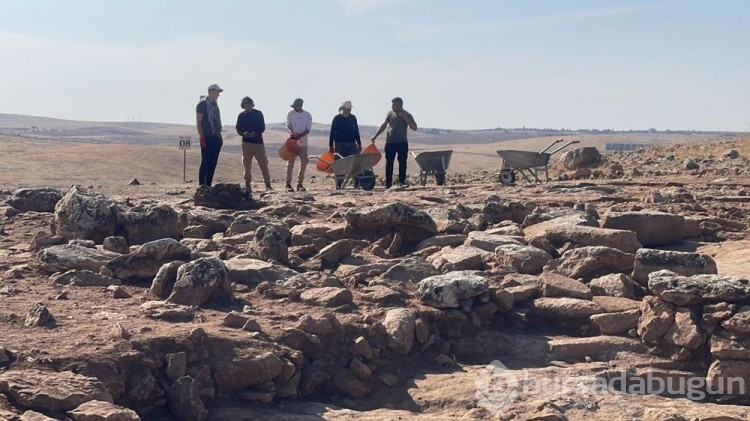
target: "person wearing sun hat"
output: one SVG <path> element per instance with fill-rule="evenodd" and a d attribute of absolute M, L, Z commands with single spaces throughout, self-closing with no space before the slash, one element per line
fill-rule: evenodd
<path fill-rule="evenodd" d="M 338 114 L 332 120 L 329 141 L 329 152 L 338 154 L 342 157 L 345 157 L 357 154 L 361 151 L 361 139 L 356 116 L 351 113 L 352 107 L 352 101 L 346 100 L 340 105 Z M 336 188 L 340 189 L 345 176 L 336 176 Z"/>
<path fill-rule="evenodd" d="M 216 84 L 211 84 L 208 88 L 208 95 L 197 104 L 196 109 L 196 123 L 199 136 L 201 151 L 201 162 L 199 170 L 199 185 L 204 185 L 211 186 L 219 155 L 223 144 L 222 133 L 222 126 L 220 112 L 217 101 L 220 94 L 223 90 Z"/>
<path fill-rule="evenodd" d="M 303 183 L 306 168 L 309 161 L 308 156 L 308 135 L 312 127 L 312 118 L 311 114 L 302 108 L 304 101 L 300 98 L 296 98 L 291 105 L 292 109 L 287 115 L 286 124 L 291 137 L 299 143 L 300 149 L 299 157 L 300 161 L 300 167 L 298 175 L 297 191 L 305 191 Z M 287 162 L 286 189 L 289 193 L 294 191 L 291 184 L 296 157 L 294 157 Z"/>

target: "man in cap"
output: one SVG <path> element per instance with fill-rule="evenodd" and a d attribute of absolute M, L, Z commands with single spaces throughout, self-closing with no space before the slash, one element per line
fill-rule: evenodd
<path fill-rule="evenodd" d="M 255 109 L 254 101 L 249 97 L 244 97 L 241 101 L 241 106 L 244 111 L 239 114 L 237 118 L 236 129 L 237 133 L 242 137 L 242 160 L 244 168 L 244 177 L 246 188 L 246 193 L 245 198 L 252 199 L 252 187 L 251 189 L 252 176 L 251 171 L 253 158 L 257 159 L 265 185 L 267 191 L 272 190 L 267 157 L 262 135 L 265 130 L 265 123 L 263 113 L 259 110 Z"/>
<path fill-rule="evenodd" d="M 290 107 L 294 108 L 287 114 L 286 124 L 292 138 L 296 140 L 300 146 L 300 151 L 299 155 L 300 161 L 300 167 L 298 175 L 297 191 L 306 191 L 303 185 L 303 181 L 306 168 L 309 161 L 308 156 L 308 135 L 312 127 L 312 118 L 311 114 L 302 108 L 304 101 L 300 98 L 296 98 Z M 289 193 L 294 191 L 291 184 L 296 158 L 295 156 L 287 162 L 286 189 Z"/>
<path fill-rule="evenodd" d="M 412 115 L 403 109 L 403 100 L 399 97 L 392 98 L 392 106 L 388 113 L 384 122 L 372 138 L 373 142 L 387 127 L 387 134 L 385 148 L 386 169 L 385 172 L 385 187 L 390 188 L 392 184 L 394 161 L 397 155 L 399 166 L 398 181 L 399 185 L 405 185 L 408 148 L 407 128 L 416 131 L 417 125 Z"/>
<path fill-rule="evenodd" d="M 222 133 L 222 126 L 220 112 L 217 101 L 220 94 L 223 90 L 217 84 L 213 84 L 208 87 L 208 93 L 207 97 L 200 101 L 196 107 L 196 122 L 200 140 L 201 154 L 201 162 L 199 172 L 199 185 L 204 185 L 211 186 L 219 155 L 223 144 Z"/>

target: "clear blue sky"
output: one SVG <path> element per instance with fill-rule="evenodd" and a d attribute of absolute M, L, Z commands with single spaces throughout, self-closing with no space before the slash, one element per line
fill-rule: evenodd
<path fill-rule="evenodd" d="M 750 0 L 635 0 L 631 1 L 589 0 L 284 0 L 206 1 L 0 0 L 0 78 L 3 87 L 0 112 L 82 120 L 115 121 L 132 120 L 194 124 L 194 104 L 212 82 L 226 89 L 219 100 L 225 125 L 234 123 L 242 96 L 251 96 L 270 122 L 282 122 L 293 98 L 303 97 L 316 122 L 329 123 L 342 100 L 351 99 L 360 124 L 380 124 L 394 96 L 401 96 L 420 126 L 459 129 L 506 127 L 592 128 L 625 130 L 639 128 L 750 131 Z"/>

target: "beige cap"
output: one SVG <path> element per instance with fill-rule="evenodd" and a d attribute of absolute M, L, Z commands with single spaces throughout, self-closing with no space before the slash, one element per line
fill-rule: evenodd
<path fill-rule="evenodd" d="M 208 87 L 208 91 L 215 90 L 219 92 L 222 92 L 223 90 L 224 89 L 220 88 L 218 84 L 212 84 Z"/>

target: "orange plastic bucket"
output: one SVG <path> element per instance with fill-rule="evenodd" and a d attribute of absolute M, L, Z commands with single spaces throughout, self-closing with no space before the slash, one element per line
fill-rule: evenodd
<path fill-rule="evenodd" d="M 284 144 L 279 150 L 279 155 L 283 160 L 288 161 L 292 159 L 297 155 L 290 153 L 288 149 L 286 144 Z"/>
<path fill-rule="evenodd" d="M 375 160 L 372 165 L 376 165 L 381 159 L 382 158 L 382 154 L 378 149 L 374 143 L 371 143 L 370 145 L 365 148 L 362 152 L 364 154 L 375 154 L 378 156 Z"/>
<path fill-rule="evenodd" d="M 334 153 L 327 152 L 323 154 L 318 158 L 316 167 L 319 171 L 330 174 L 333 173 L 333 169 L 329 163 L 333 162 L 335 159 Z"/>
<path fill-rule="evenodd" d="M 290 137 L 286 140 L 285 144 L 287 149 L 289 153 L 293 154 L 295 156 L 299 156 L 300 152 L 301 152 L 300 148 L 300 144 L 294 139 Z"/>

